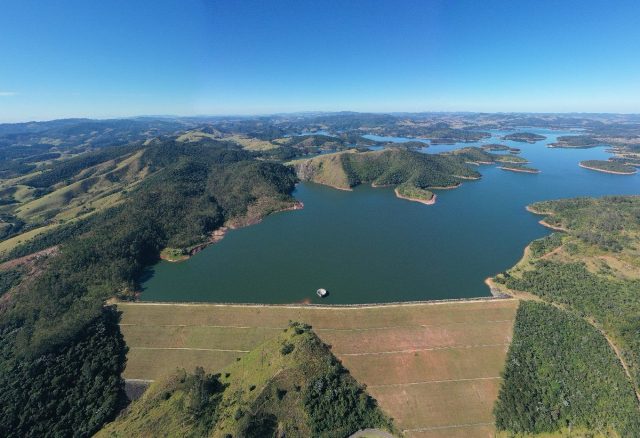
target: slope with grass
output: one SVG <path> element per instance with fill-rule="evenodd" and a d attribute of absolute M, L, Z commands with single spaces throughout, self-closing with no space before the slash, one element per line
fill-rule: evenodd
<path fill-rule="evenodd" d="M 359 152 L 353 151 L 344 152 L 292 162 L 300 179 L 327 185 L 337 188 L 347 190 L 360 184 L 370 184 L 374 186 L 391 186 L 395 188 L 398 195 L 407 199 L 416 199 L 429 202 L 434 198 L 429 189 L 458 187 L 463 179 L 477 179 L 481 175 L 468 167 L 467 162 L 481 162 L 494 163 L 495 156 L 478 148 L 465 148 L 451 152 L 440 154 L 425 154 L 409 150 L 387 149 L 380 151 Z"/>
<path fill-rule="evenodd" d="M 116 421 L 108 426 L 97 436 L 151 436 L 158 435 L 223 437 L 228 436 L 256 437 L 275 436 L 311 436 L 344 437 L 364 428 L 380 428 L 391 431 L 391 423 L 377 407 L 376 403 L 355 380 L 333 355 L 327 346 L 305 324 L 291 323 L 287 329 L 254 349 L 216 374 L 208 376 L 201 367 L 193 375 L 180 371 L 167 379 L 157 382 Z"/>

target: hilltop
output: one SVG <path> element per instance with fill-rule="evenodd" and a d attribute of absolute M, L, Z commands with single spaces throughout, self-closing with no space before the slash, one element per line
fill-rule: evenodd
<path fill-rule="evenodd" d="M 374 186 L 393 186 L 398 196 L 421 201 L 430 201 L 434 196 L 430 189 L 458 187 L 463 179 L 479 179 L 481 174 L 470 168 L 468 164 L 494 163 L 497 157 L 479 148 L 464 148 L 449 153 L 435 154 L 425 154 L 409 150 L 391 149 L 364 152 L 350 151 L 324 155 L 305 160 L 296 161 L 292 163 L 300 179 L 327 185 L 339 189 L 348 190 L 360 184 L 370 184 Z"/>
<path fill-rule="evenodd" d="M 106 426 L 97 436 L 200 436 L 223 437 L 310 436 L 345 437 L 361 429 L 376 428 L 391 430 L 391 423 L 378 408 L 376 403 L 355 380 L 307 325 L 291 322 L 289 327 L 274 338 L 259 346 L 216 374 L 209 374 L 199 367 L 193 374 L 180 370 L 166 379 L 155 382 L 143 396 L 126 409 L 116 421 Z"/>

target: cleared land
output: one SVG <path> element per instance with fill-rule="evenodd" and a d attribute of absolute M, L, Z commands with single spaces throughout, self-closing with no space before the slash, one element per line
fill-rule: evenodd
<path fill-rule="evenodd" d="M 436 438 L 446 436 L 487 437 L 493 434 L 493 406 L 501 382 L 500 376 L 512 334 L 513 321 L 518 300 L 507 299 L 360 307 L 260 306 L 201 304 L 119 303 L 118 307 L 123 312 L 121 327 L 130 350 L 125 375 L 127 379 L 154 380 L 180 367 L 192 370 L 197 364 L 213 370 L 223 368 L 262 342 L 275 336 L 292 320 L 308 322 L 359 382 L 367 385 L 369 391 L 407 436 Z"/>

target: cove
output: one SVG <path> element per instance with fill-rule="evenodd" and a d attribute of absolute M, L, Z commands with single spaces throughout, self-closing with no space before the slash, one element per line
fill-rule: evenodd
<path fill-rule="evenodd" d="M 143 287 L 142 299 L 148 301 L 190 301 L 256 303 L 284 303 L 307 302 L 334 304 L 347 304 L 480 297 L 490 295 L 483 279 L 511 267 L 521 256 L 524 248 L 531 240 L 547 235 L 549 231 L 537 223 L 540 218 L 525 211 L 524 207 L 534 201 L 579 196 L 599 196 L 609 194 L 636 194 L 640 192 L 640 175 L 622 176 L 594 172 L 578 167 L 577 162 L 588 159 L 605 159 L 610 155 L 602 148 L 573 150 L 546 148 L 566 131 L 528 130 L 548 136 L 546 140 L 532 144 L 499 141 L 502 131 L 482 143 L 497 142 L 521 148 L 523 157 L 543 173 L 534 175 L 502 171 L 495 166 L 480 166 L 483 177 L 478 181 L 466 181 L 459 189 L 438 191 L 438 203 L 430 206 L 398 199 L 390 188 L 356 187 L 352 193 L 308 183 L 299 184 L 293 196 L 305 203 L 305 209 L 274 214 L 259 224 L 229 232 L 223 240 L 182 263 L 160 262 L 151 269 Z M 329 298 L 319 299 L 314 292 L 321 287 L 330 290 Z M 453 147 L 430 146 L 423 152 L 436 153 Z"/>

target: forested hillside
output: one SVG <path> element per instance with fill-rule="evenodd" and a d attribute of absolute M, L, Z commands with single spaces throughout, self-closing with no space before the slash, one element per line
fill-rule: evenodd
<path fill-rule="evenodd" d="M 60 245 L 59 254 L 50 258 L 38 272 L 25 278 L 17 285 L 15 279 L 9 278 L 13 286 L 4 296 L 0 318 L 2 388 L 3 397 L 0 431 L 8 431 L 20 424 L 25 435 L 38 435 L 38 430 L 78 430 L 79 435 L 91 434 L 116 413 L 123 400 L 120 373 L 124 365 L 124 348 L 113 311 L 103 306 L 104 300 L 116 295 L 126 299 L 132 297 L 143 269 L 158 259 L 160 251 L 167 246 L 183 247 L 207 240 L 211 232 L 227 221 L 248 215 L 259 216 L 293 205 L 292 192 L 296 178 L 292 170 L 284 165 L 255 160 L 248 152 L 230 149 L 226 143 L 209 142 L 189 145 L 169 140 L 153 142 L 139 150 L 139 167 L 147 169 L 145 176 L 120 195 L 122 199 L 114 206 L 41 234 L 30 241 L 17 245 L 9 257 L 18 255 L 25 248 L 27 253 L 52 245 Z M 49 182 L 53 184 L 63 178 L 80 178 L 77 172 L 52 173 L 59 167 L 53 167 Z M 39 421 L 25 421 L 25 412 L 37 412 Z M 85 376 L 87 388 L 69 376 Z M 41 408 L 45 398 L 50 408 Z M 64 162 L 58 166 L 77 168 Z M 60 409 L 69 411 L 68 415 L 60 415 Z M 42 363 L 59 363 L 42 368 Z M 96 329 L 96 336 L 87 335 Z M 80 166 L 78 172 L 87 171 Z"/>
<path fill-rule="evenodd" d="M 510 348 L 504 373 L 504 383 L 501 389 L 495 410 L 497 429 L 523 433 L 556 432 L 566 428 L 579 434 L 590 431 L 606 435 L 613 430 L 625 437 L 639 436 L 640 432 L 640 416 L 638 412 L 637 400 L 618 360 L 605 339 L 597 330 L 577 315 L 557 309 L 551 305 L 526 301 L 521 303 L 516 316 L 513 341 Z"/>
<path fill-rule="evenodd" d="M 574 424 L 600 431 L 610 428 L 625 436 L 639 435 L 637 389 L 640 383 L 640 294 L 640 196 L 612 196 L 601 198 L 580 198 L 536 203 L 529 207 L 531 211 L 545 215 L 544 223 L 563 231 L 533 242 L 518 265 L 494 279 L 505 288 L 501 290 L 529 299 L 528 293 L 556 306 L 541 310 L 540 304 L 523 303 L 523 310 L 519 312 L 505 380 L 498 408 L 498 427 L 508 430 L 523 432 L 555 431 Z M 594 394 L 579 403 L 579 398 Z"/>
<path fill-rule="evenodd" d="M 404 192 L 420 193 L 420 197 L 429 200 L 434 195 L 429 189 L 460 186 L 462 179 L 479 179 L 481 174 L 467 166 L 469 162 L 477 163 L 482 162 L 491 163 L 495 161 L 495 156 L 479 148 L 465 148 L 451 153 L 433 154 L 425 154 L 409 150 L 389 149 L 372 152 L 360 152 L 352 151 L 329 155 L 325 155 L 306 160 L 292 162 L 301 179 L 328 185 L 342 189 L 349 189 L 360 184 L 371 184 L 375 186 L 390 186 L 400 189 Z"/>

